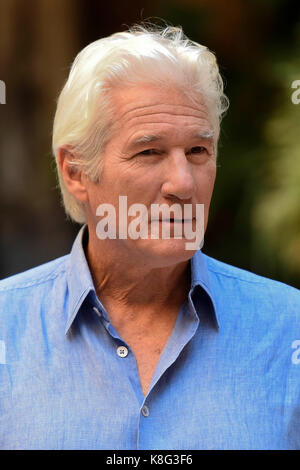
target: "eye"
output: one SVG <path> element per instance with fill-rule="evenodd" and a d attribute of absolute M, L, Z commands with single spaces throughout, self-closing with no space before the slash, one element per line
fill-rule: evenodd
<path fill-rule="evenodd" d="M 206 147 L 201 146 L 197 146 L 192 148 L 191 149 L 188 153 L 193 154 L 201 154 L 205 152 L 207 152 L 207 151 Z"/>
<path fill-rule="evenodd" d="M 140 154 L 137 155 L 143 155 L 147 156 L 154 155 L 158 154 L 158 151 L 154 149 L 147 149 L 145 150 L 144 150 L 138 153 Z"/>

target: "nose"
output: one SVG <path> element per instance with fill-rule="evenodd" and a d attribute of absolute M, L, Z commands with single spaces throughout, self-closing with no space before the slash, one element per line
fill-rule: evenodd
<path fill-rule="evenodd" d="M 184 151 L 175 151 L 167 157 L 166 162 L 167 162 L 165 170 L 165 180 L 161 188 L 162 195 L 166 198 L 175 198 L 183 200 L 191 199 L 194 191 L 194 181 L 192 164 L 187 159 Z"/>

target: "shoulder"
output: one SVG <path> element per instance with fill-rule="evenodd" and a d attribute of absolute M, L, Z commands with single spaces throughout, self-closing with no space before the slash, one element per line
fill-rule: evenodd
<path fill-rule="evenodd" d="M 0 281 L 0 298 L 6 295 L 16 295 L 20 292 L 46 288 L 58 277 L 65 275 L 67 262 L 70 255 L 66 255 L 36 267 L 27 270 L 23 272 L 6 278 Z"/>
<path fill-rule="evenodd" d="M 246 302 L 250 302 L 257 305 L 265 305 L 269 307 L 268 310 L 277 309 L 281 306 L 283 313 L 287 307 L 290 312 L 293 311 L 300 320 L 300 291 L 296 288 L 276 280 L 261 276 L 249 271 L 222 262 L 204 254 L 204 258 L 208 269 L 210 281 L 212 285 L 218 292 L 222 291 L 225 295 L 238 297 Z"/>
<path fill-rule="evenodd" d="M 66 271 L 68 255 L 20 273 L 9 277 L 0 281 L 0 338 L 6 338 L 12 344 L 21 336 L 26 334 L 29 331 L 34 331 L 34 336 L 38 337 L 38 328 L 42 329 L 41 324 L 46 315 L 56 313 L 60 311 L 65 299 L 67 286 L 66 277 Z"/>

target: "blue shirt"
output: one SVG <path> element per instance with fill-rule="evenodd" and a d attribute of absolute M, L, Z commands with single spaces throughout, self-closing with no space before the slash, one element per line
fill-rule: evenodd
<path fill-rule="evenodd" d="M 97 297 L 83 249 L 84 226 L 79 233 L 70 254 L 0 282 L 0 449 L 169 449 L 300 449 L 300 295 L 297 289 L 259 276 L 215 260 L 198 251 L 191 260 L 191 288 L 187 299 L 180 309 L 174 329 L 162 353 L 146 397 L 142 394 L 135 357 L 109 321 L 109 316 Z"/>

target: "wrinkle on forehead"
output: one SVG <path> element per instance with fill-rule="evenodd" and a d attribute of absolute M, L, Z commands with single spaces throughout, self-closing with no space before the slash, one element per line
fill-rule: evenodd
<path fill-rule="evenodd" d="M 137 106 L 133 103 L 128 103 L 128 109 L 126 109 L 126 104 L 124 112 L 120 116 L 121 120 L 125 115 L 130 115 L 133 113 L 137 115 L 145 115 L 166 114 L 170 114 L 184 116 L 192 116 L 197 117 L 201 114 L 207 112 L 205 107 L 205 111 L 195 107 L 186 105 L 159 103 L 146 105 L 142 106 Z"/>
<path fill-rule="evenodd" d="M 188 116 L 164 114 L 162 112 L 161 114 L 140 116 L 131 116 L 131 118 L 123 119 L 124 125 L 122 126 L 123 130 L 127 129 L 130 134 L 158 135 L 156 134 L 163 136 L 171 130 L 173 132 L 177 129 L 179 133 L 182 133 L 183 127 L 186 131 L 190 130 L 194 134 L 208 134 L 209 137 L 214 135 L 213 127 L 207 115 L 197 116 Z"/>
<path fill-rule="evenodd" d="M 204 113 L 208 114 L 208 110 L 201 93 L 197 97 L 197 104 L 195 104 L 195 99 L 190 98 L 182 91 L 174 86 L 162 89 L 152 84 L 145 84 L 130 88 L 126 87 L 116 89 L 112 92 L 112 96 L 119 119 L 121 119 L 126 115 L 133 113 L 139 115 L 148 114 L 165 113 L 177 115 L 187 115 L 196 116 L 200 113 Z"/>
<path fill-rule="evenodd" d="M 119 115 L 117 119 L 118 122 L 123 122 L 128 128 L 136 125 L 138 126 L 142 124 L 153 125 L 169 124 L 173 125 L 180 120 L 180 125 L 188 126 L 195 125 L 203 126 L 203 125 L 211 131 L 213 127 L 210 122 L 208 113 L 206 108 L 197 110 L 197 112 L 187 113 L 187 106 L 183 109 L 178 109 L 177 105 L 171 106 L 173 105 L 158 104 L 160 105 L 150 105 L 152 106 L 134 108 L 129 111 L 126 111 Z"/>
<path fill-rule="evenodd" d="M 170 126 L 191 127 L 197 127 L 204 132 L 214 132 L 214 125 L 210 118 L 208 109 L 201 95 L 199 95 L 199 105 L 195 104 L 195 100 L 189 99 L 182 91 L 173 88 L 162 90 L 154 86 L 140 85 L 134 88 L 120 88 L 113 91 L 112 96 L 115 111 L 114 128 L 131 129 L 135 128 L 141 130 L 141 126 L 146 125 L 151 127 L 172 125 Z"/>

